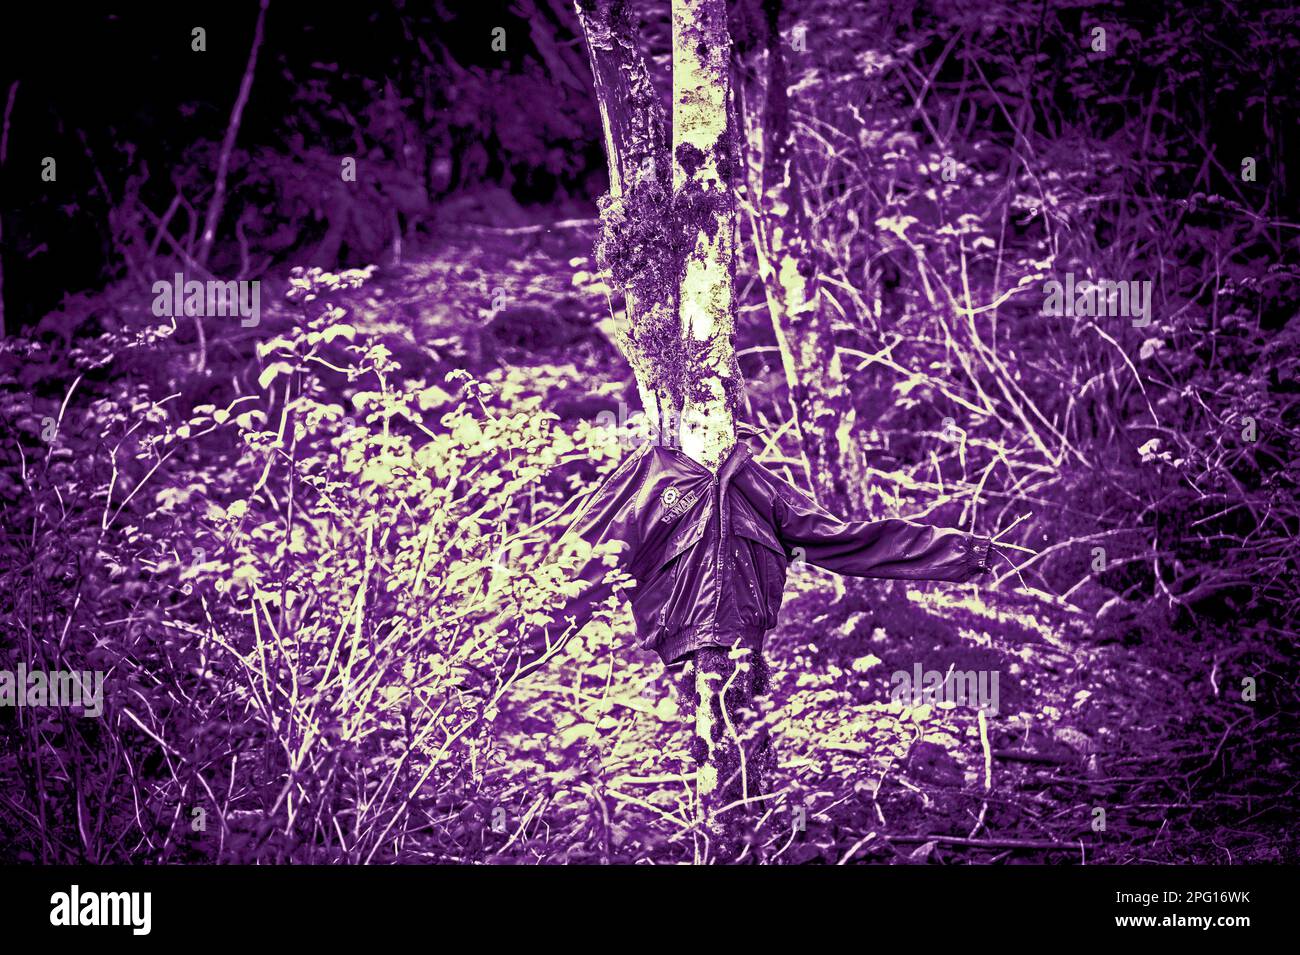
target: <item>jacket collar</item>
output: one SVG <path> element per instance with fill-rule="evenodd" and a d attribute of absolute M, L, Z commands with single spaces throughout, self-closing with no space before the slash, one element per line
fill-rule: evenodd
<path fill-rule="evenodd" d="M 761 431 L 751 425 L 739 422 L 736 426 L 736 440 L 717 472 L 717 482 L 721 487 L 754 455 L 747 439 L 761 436 Z M 713 472 L 704 465 L 688 455 L 679 448 L 668 445 L 659 445 L 672 452 L 695 469 L 713 476 Z"/>
<path fill-rule="evenodd" d="M 746 425 L 739 425 L 737 429 L 738 433 L 736 442 L 719 470 L 719 485 L 725 488 L 725 484 L 744 464 L 753 455 L 746 438 L 751 436 L 745 432 L 755 430 Z"/>

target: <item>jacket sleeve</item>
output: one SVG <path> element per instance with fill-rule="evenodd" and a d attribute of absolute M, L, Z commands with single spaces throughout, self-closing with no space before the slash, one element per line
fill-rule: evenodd
<path fill-rule="evenodd" d="M 991 539 L 948 528 L 938 528 L 901 519 L 870 521 L 844 521 L 823 509 L 807 495 L 767 471 L 773 495 L 773 517 L 784 546 L 792 556 L 828 570 L 850 576 L 912 580 L 964 582 L 989 571 Z"/>
<path fill-rule="evenodd" d="M 611 542 L 619 543 L 617 568 L 626 573 L 632 564 L 640 542 L 637 500 L 644 478 L 646 463 L 644 454 L 639 451 L 630 456 L 582 503 L 574 520 L 554 549 L 562 552 L 566 543 L 578 538 L 597 551 L 569 578 L 579 589 L 561 608 L 550 610 L 553 621 L 549 626 L 527 628 L 514 645 L 511 669 L 525 669 L 558 649 L 585 626 L 597 606 L 612 594 L 612 588 L 604 579 L 610 569 L 602 553 Z"/>

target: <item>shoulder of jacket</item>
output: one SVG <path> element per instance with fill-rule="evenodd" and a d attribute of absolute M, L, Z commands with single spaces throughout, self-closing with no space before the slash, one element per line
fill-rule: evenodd
<path fill-rule="evenodd" d="M 755 454 L 766 448 L 770 438 L 766 432 L 754 425 L 744 422 L 737 422 L 735 427 L 738 440 L 746 443 Z"/>
<path fill-rule="evenodd" d="M 577 513 L 578 518 L 582 518 L 601 502 L 605 502 L 614 497 L 622 495 L 629 484 L 637 480 L 640 471 L 640 480 L 637 487 L 644 482 L 645 470 L 641 466 L 646 459 L 640 447 L 629 454 L 615 467 L 603 477 L 599 478 L 595 486 L 585 495 L 585 502 Z"/>
<path fill-rule="evenodd" d="M 647 462 L 646 445 L 642 445 L 629 452 L 612 472 L 611 476 L 616 478 L 641 467 Z"/>
<path fill-rule="evenodd" d="M 748 474 L 766 486 L 772 486 L 784 483 L 781 478 L 755 456 L 750 455 L 739 472 Z"/>

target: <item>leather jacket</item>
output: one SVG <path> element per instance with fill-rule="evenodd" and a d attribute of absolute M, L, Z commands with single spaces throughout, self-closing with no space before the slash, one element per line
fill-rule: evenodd
<path fill-rule="evenodd" d="M 737 443 L 716 474 L 678 450 L 649 444 L 635 450 L 587 499 L 565 536 L 576 534 L 593 547 L 615 540 L 621 544 L 619 567 L 637 582 L 630 598 L 639 644 L 670 664 L 703 646 L 732 646 L 738 638 L 760 649 L 764 633 L 776 626 L 788 565 L 796 559 L 848 576 L 963 582 L 989 570 L 990 539 L 951 529 L 942 529 L 898 519 L 845 522 L 755 460 L 749 441 L 759 436 L 754 429 L 741 425 Z M 556 624 L 527 635 L 518 648 L 529 662 L 549 652 L 560 633 L 576 634 L 612 588 L 602 582 L 609 568 L 596 556 L 579 570 L 580 593 L 555 615 Z"/>

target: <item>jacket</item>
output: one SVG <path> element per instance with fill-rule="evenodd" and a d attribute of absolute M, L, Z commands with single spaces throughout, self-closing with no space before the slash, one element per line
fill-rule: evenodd
<path fill-rule="evenodd" d="M 738 442 L 715 474 L 679 450 L 653 444 L 638 448 L 586 499 L 565 536 L 577 535 L 593 547 L 613 541 L 621 543 L 619 567 L 637 582 L 630 598 L 639 644 L 670 664 L 705 646 L 730 647 L 738 638 L 761 648 L 763 635 L 776 625 L 789 563 L 797 559 L 847 576 L 963 582 L 989 570 L 990 539 L 951 529 L 942 529 L 904 520 L 844 521 L 756 461 L 749 443 L 759 433 L 742 424 Z M 576 634 L 612 588 L 602 582 L 609 568 L 598 556 L 579 569 L 580 592 L 557 614 L 553 626 L 524 636 L 518 648 L 526 664 L 549 652 L 560 633 Z"/>

